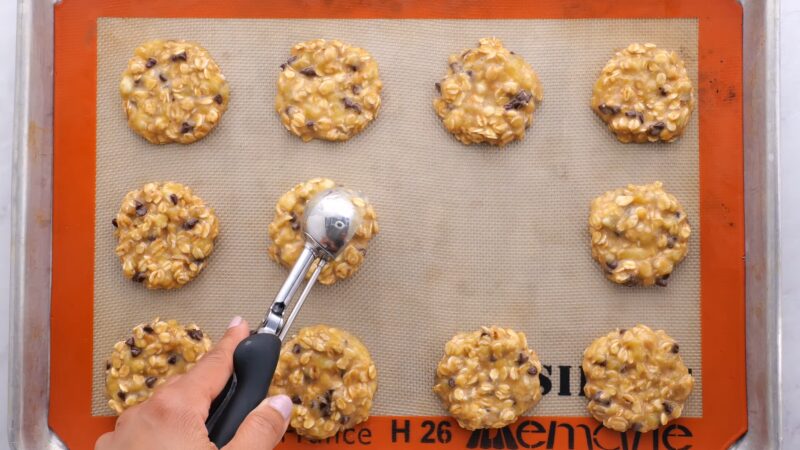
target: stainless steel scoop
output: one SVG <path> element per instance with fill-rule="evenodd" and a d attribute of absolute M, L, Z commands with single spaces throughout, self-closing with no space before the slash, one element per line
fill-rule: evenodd
<path fill-rule="evenodd" d="M 305 238 L 304 248 L 286 280 L 278 292 L 264 320 L 257 331 L 239 344 L 234 353 L 234 372 L 223 390 L 212 404 L 206 424 L 210 440 L 220 448 L 229 442 L 244 419 L 266 396 L 277 364 L 282 341 L 324 266 L 346 247 L 361 224 L 362 217 L 352 201 L 357 194 L 342 188 L 335 188 L 319 193 L 306 204 L 301 225 Z M 317 266 L 302 291 L 288 318 L 284 320 L 284 314 L 303 282 L 306 275 L 316 261 Z"/>

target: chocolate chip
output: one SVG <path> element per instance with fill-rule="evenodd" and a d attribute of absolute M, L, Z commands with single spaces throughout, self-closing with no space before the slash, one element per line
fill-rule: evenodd
<path fill-rule="evenodd" d="M 306 127 L 310 129 L 313 129 L 315 125 L 315 122 L 312 120 L 308 120 L 306 123 Z"/>
<path fill-rule="evenodd" d="M 620 108 L 619 106 L 609 105 L 603 103 L 598 106 L 599 111 L 604 114 L 609 115 L 613 115 L 619 113 L 621 109 Z"/>
<path fill-rule="evenodd" d="M 352 109 L 356 111 L 357 113 L 361 113 L 361 108 L 358 104 L 354 102 L 349 98 L 345 97 L 343 101 L 345 108 L 346 109 Z"/>
<path fill-rule="evenodd" d="M 167 79 L 163 74 L 159 74 L 159 77 L 160 81 L 165 82 L 167 81 Z"/>
<path fill-rule="evenodd" d="M 142 353 L 142 349 L 141 349 L 138 347 L 134 346 L 130 348 L 131 356 L 133 357 L 137 357 Z"/>
<path fill-rule="evenodd" d="M 483 331 L 480 333 L 480 337 L 489 336 L 489 333 L 485 331 Z"/>
<path fill-rule="evenodd" d="M 147 277 L 145 273 L 141 272 L 137 272 L 133 275 L 132 280 L 135 282 L 143 282 Z"/>
<path fill-rule="evenodd" d="M 520 353 L 517 359 L 518 366 L 519 365 L 521 365 L 525 363 L 529 360 L 529 355 L 528 355 L 524 353 Z"/>
<path fill-rule="evenodd" d="M 157 236 L 155 235 L 148 235 L 147 238 L 148 241 L 151 242 L 155 241 L 157 238 Z"/>
<path fill-rule="evenodd" d="M 330 405 L 326 403 L 322 403 L 319 408 L 322 416 L 324 418 L 326 418 L 330 417 L 331 413 L 331 407 Z"/>
<path fill-rule="evenodd" d="M 172 195 L 171 193 L 169 197 L 173 205 L 177 205 L 178 201 L 178 199 L 177 195 L 173 193 Z"/>
<path fill-rule="evenodd" d="M 168 364 L 173 365 L 177 363 L 177 355 L 173 354 L 167 359 Z"/>
<path fill-rule="evenodd" d="M 339 419 L 339 423 L 343 425 L 348 423 L 350 419 L 349 416 L 344 415 Z"/>
<path fill-rule="evenodd" d="M 456 385 L 455 379 L 451 378 L 449 379 L 448 380 L 448 385 L 450 388 L 454 388 Z"/>
<path fill-rule="evenodd" d="M 110 362 L 106 362 L 106 370 L 109 370 L 111 368 L 111 364 Z"/>
<path fill-rule="evenodd" d="M 640 423 L 634 423 L 632 426 L 632 430 L 635 432 L 640 432 L 640 431 L 643 427 L 644 426 Z"/>
<path fill-rule="evenodd" d="M 504 107 L 505 110 L 517 109 L 517 110 L 522 108 L 528 104 L 532 98 L 532 94 L 525 90 L 520 90 Z"/>
<path fill-rule="evenodd" d="M 610 404 L 610 399 L 603 399 L 602 396 L 603 392 L 599 390 L 591 399 L 602 406 L 609 406 Z"/>
<path fill-rule="evenodd" d="M 659 87 L 659 92 L 661 95 L 662 96 L 667 96 L 668 94 L 668 93 L 663 87 Z"/>
<path fill-rule="evenodd" d="M 622 336 L 627 332 L 627 329 L 624 328 L 620 328 L 622 329 L 619 329 L 619 333 L 621 337 Z"/>
<path fill-rule="evenodd" d="M 681 212 L 679 211 L 675 211 L 674 214 L 676 218 L 680 218 L 681 216 Z"/>
<path fill-rule="evenodd" d="M 362 256 L 366 256 L 367 252 L 366 248 L 360 248 L 359 251 L 362 255 Z"/>
<path fill-rule="evenodd" d="M 116 228 L 118 227 L 118 223 L 116 218 L 113 218 L 111 222 L 112 225 Z"/>
<path fill-rule="evenodd" d="M 666 414 L 671 415 L 673 411 L 673 406 L 668 402 L 664 402 L 663 404 L 663 408 Z"/>
<path fill-rule="evenodd" d="M 615 260 L 611 260 L 613 261 L 606 261 L 606 266 L 611 270 L 613 270 L 617 268 L 618 266 L 618 262 Z"/>
<path fill-rule="evenodd" d="M 297 58 L 297 56 L 291 56 L 286 62 L 281 64 L 280 66 L 281 70 L 284 70 L 294 62 Z"/>
<path fill-rule="evenodd" d="M 145 65 L 147 69 L 154 67 L 157 63 L 157 61 L 153 58 L 148 58 Z"/>
<path fill-rule="evenodd" d="M 118 391 L 117 393 L 117 397 L 123 401 L 125 400 L 127 395 L 126 393 L 122 391 Z"/>
<path fill-rule="evenodd" d="M 193 218 L 189 218 L 185 223 L 184 221 L 183 228 L 186 230 L 190 230 L 194 228 L 199 221 L 197 218 L 191 217 Z"/>
<path fill-rule="evenodd" d="M 676 354 L 679 352 L 679 346 L 676 342 L 672 347 L 671 349 L 671 353 Z"/>
<path fill-rule="evenodd" d="M 440 82 L 436 82 L 434 85 L 437 92 L 441 94 L 441 84 Z"/>
<path fill-rule="evenodd" d="M 358 95 L 361 91 L 362 89 L 360 85 L 353 85 L 351 89 L 354 95 Z"/>
<path fill-rule="evenodd" d="M 620 373 L 625 373 L 633 367 L 633 366 L 629 364 L 625 364 L 620 370 Z"/>
<path fill-rule="evenodd" d="M 148 325 L 147 325 L 143 327 L 143 331 L 149 334 L 155 333 L 152 327 Z"/>
<path fill-rule="evenodd" d="M 134 85 L 139 85 L 141 82 L 141 77 L 134 79 Z M 135 101 L 134 101 L 130 101 L 135 107 L 136 103 Z"/>
<path fill-rule="evenodd" d="M 124 343 L 130 347 L 136 346 L 135 345 L 135 338 L 133 337 L 129 337 Z"/>
<path fill-rule="evenodd" d="M 457 73 L 462 71 L 463 67 L 459 63 L 455 62 L 453 63 L 452 63 L 448 66 L 451 68 L 452 72 Z"/>
<path fill-rule="evenodd" d="M 466 72 L 469 77 L 472 77 L 473 75 L 473 71 L 471 70 L 467 70 Z"/>
<path fill-rule="evenodd" d="M 153 388 L 157 380 L 157 378 L 152 376 L 147 378 L 146 377 L 145 383 L 148 388 Z"/>
<path fill-rule="evenodd" d="M 631 274 L 623 283 L 627 286 L 633 286 L 638 285 L 639 281 L 636 275 Z"/>
<path fill-rule="evenodd" d="M 187 55 L 185 51 L 184 51 L 180 53 L 172 56 L 170 60 L 174 62 L 179 61 L 186 61 L 187 59 Z"/>
<path fill-rule="evenodd" d="M 136 200 L 135 205 L 135 211 L 137 216 L 144 216 L 147 212 L 147 207 L 142 203 Z"/>
<path fill-rule="evenodd" d="M 215 94 L 214 100 L 217 104 L 221 105 L 223 102 L 223 96 L 222 98 L 221 94 L 217 94 L 216 96 Z"/>
<path fill-rule="evenodd" d="M 489 361 L 492 362 L 496 362 L 497 359 L 495 355 L 494 354 L 490 354 L 489 357 Z"/>
<path fill-rule="evenodd" d="M 673 236 L 669 235 L 667 239 L 667 243 L 666 244 L 669 249 L 674 248 L 675 245 L 677 241 L 677 238 Z"/>
<path fill-rule="evenodd" d="M 180 133 L 182 134 L 186 134 L 192 131 L 194 127 L 194 126 L 190 124 L 187 122 L 183 122 L 181 126 Z"/>
<path fill-rule="evenodd" d="M 659 121 L 651 125 L 648 130 L 648 134 L 651 136 L 658 136 L 663 130 L 666 126 L 663 122 Z"/>
<path fill-rule="evenodd" d="M 297 404 L 298 405 L 302 403 L 302 402 L 301 398 L 297 395 L 295 395 L 291 397 L 291 400 L 293 404 Z"/>
<path fill-rule="evenodd" d="M 349 67 L 352 72 L 357 72 L 359 69 L 359 67 L 355 65 L 350 65 Z"/>
<path fill-rule="evenodd" d="M 305 68 L 304 68 L 299 72 L 302 74 L 309 77 L 314 77 L 318 76 L 314 68 L 310 66 Z"/>
<path fill-rule="evenodd" d="M 328 403 L 330 403 L 332 399 L 332 396 L 334 391 L 331 389 L 329 389 L 325 394 L 325 398 Z"/>
<path fill-rule="evenodd" d="M 300 354 L 302 350 L 302 348 L 299 344 L 295 344 L 293 347 L 293 350 L 292 350 L 294 354 Z"/>
<path fill-rule="evenodd" d="M 186 330 L 188 336 L 192 339 L 197 341 L 201 341 L 203 337 L 203 333 L 201 330 L 197 329 L 190 329 Z"/>
<path fill-rule="evenodd" d="M 601 367 L 606 367 L 607 363 L 606 361 L 601 361 L 599 362 L 595 362 L 594 364 Z"/>
<path fill-rule="evenodd" d="M 532 376 L 536 376 L 538 373 L 538 368 L 537 370 L 536 366 L 532 365 L 529 369 L 528 367 L 527 373 Z"/>
<path fill-rule="evenodd" d="M 667 285 L 667 279 L 662 277 L 658 277 L 655 281 L 655 284 L 661 287 L 666 287 Z"/>

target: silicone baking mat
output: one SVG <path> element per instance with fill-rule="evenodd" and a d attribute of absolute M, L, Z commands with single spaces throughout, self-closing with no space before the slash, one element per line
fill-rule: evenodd
<path fill-rule="evenodd" d="M 99 17 L 96 22 L 96 126 L 94 130 L 92 268 L 91 361 L 91 416 L 109 415 L 103 391 L 103 368 L 113 343 L 128 336 L 131 326 L 157 316 L 195 322 L 217 339 L 232 315 L 241 314 L 253 325 L 259 322 L 287 272 L 266 257 L 267 230 L 277 198 L 297 182 L 324 175 L 366 193 L 377 209 L 382 232 L 371 244 L 363 269 L 352 279 L 332 287 L 317 286 L 293 327 L 323 322 L 349 330 L 360 337 L 372 353 L 379 371 L 379 387 L 370 422 L 331 441 L 342 445 L 372 445 L 385 439 L 399 446 L 432 443 L 460 448 L 474 444 L 534 445 L 539 426 L 548 445 L 575 445 L 573 431 L 558 434 L 559 426 L 587 425 L 589 447 L 616 439 L 586 416 L 580 369 L 581 353 L 591 340 L 614 328 L 643 323 L 666 330 L 681 343 L 681 354 L 697 380 L 682 420 L 659 433 L 642 435 L 638 439 L 692 443 L 696 428 L 687 424 L 708 417 L 707 368 L 702 264 L 709 256 L 701 170 L 705 124 L 707 87 L 702 84 L 700 18 L 448 20 L 444 18 L 408 20 L 276 19 L 156 19 Z M 121 72 L 136 45 L 153 38 L 180 38 L 200 42 L 219 63 L 231 86 L 231 104 L 219 127 L 206 138 L 189 146 L 149 144 L 127 128 L 117 88 Z M 455 427 L 431 390 L 434 369 L 446 342 L 455 332 L 472 330 L 487 323 L 523 330 L 545 365 L 542 381 L 546 394 L 529 418 L 501 432 L 469 433 Z M 222 230 L 207 269 L 194 282 L 174 292 L 149 291 L 121 276 L 110 220 L 126 192 L 156 179 L 184 182 L 218 211 Z M 335 38 L 366 48 L 377 60 L 384 86 L 381 116 L 361 134 L 346 143 L 303 142 L 283 129 L 273 107 L 278 68 L 294 43 L 318 37 Z M 485 36 L 495 36 L 528 61 L 541 77 L 545 95 L 525 140 L 500 150 L 483 146 L 464 147 L 448 134 L 432 109 L 433 85 L 445 73 L 447 56 L 472 46 Z M 608 189 L 660 180 L 685 206 L 693 227 L 690 252 L 665 288 L 627 288 L 607 282 L 590 257 L 587 219 L 590 200 Z M 588 107 L 592 84 L 606 61 L 629 42 L 649 42 L 678 51 L 687 64 L 699 104 L 683 137 L 671 144 L 627 145 L 618 143 Z"/>

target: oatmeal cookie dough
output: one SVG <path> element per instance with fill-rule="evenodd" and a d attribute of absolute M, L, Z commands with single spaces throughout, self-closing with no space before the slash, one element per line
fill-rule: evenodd
<path fill-rule="evenodd" d="M 269 396 L 283 394 L 288 395 L 294 403 L 290 424 L 299 435 L 315 439 L 325 439 L 367 420 L 377 387 L 377 375 L 376 368 L 365 346 L 355 337 L 345 331 L 324 325 L 317 325 L 301 329 L 299 333 L 283 345 L 275 374 L 269 392 Z"/>
<path fill-rule="evenodd" d="M 214 248 L 214 242 L 218 234 L 218 220 L 213 209 L 207 206 L 201 198 L 193 194 L 190 188 L 175 182 L 153 182 L 128 193 L 123 200 L 119 211 L 111 221 L 118 244 L 115 250 L 121 261 L 124 275 L 136 282 L 142 282 L 150 289 L 170 289 L 180 287 L 192 280 L 203 270 Z"/>
<path fill-rule="evenodd" d="M 124 409 L 138 404 L 148 399 L 156 388 L 167 380 L 171 376 L 184 373 L 192 367 L 212 346 L 211 340 L 195 325 L 182 326 L 175 320 L 164 321 L 157 319 L 148 324 L 140 324 L 133 329 L 132 336 L 115 344 L 110 358 L 106 363 L 106 392 L 109 398 L 108 405 L 119 415 Z"/>
<path fill-rule="evenodd" d="M 524 59 L 505 48 L 500 40 L 495 38 L 480 39 L 478 48 L 470 49 L 450 56 L 447 73 L 443 79 L 435 84 L 439 97 L 434 100 L 434 108 L 448 130 L 460 141 L 465 144 L 481 143 L 502 146 L 514 140 L 521 140 L 532 121 L 532 115 L 538 103 L 542 100 L 543 92 L 537 75 Z"/>
<path fill-rule="evenodd" d="M 683 406 L 693 387 L 693 379 L 680 357 L 678 344 L 662 330 L 655 331 L 643 325 L 638 325 L 629 330 L 618 329 L 594 341 L 584 352 L 582 367 L 587 381 L 583 391 L 589 401 L 588 410 L 592 416 L 608 428 L 621 432 L 630 429 L 644 433 L 655 429 L 681 416 Z"/>
<path fill-rule="evenodd" d="M 589 220 L 592 255 L 604 270 L 608 279 L 618 284 L 650 286 L 654 285 L 665 286 L 674 267 L 686 257 L 691 230 L 685 212 L 674 196 L 664 191 L 661 181 L 646 185 L 629 185 L 625 188 L 609 191 L 593 200 Z"/>
<path fill-rule="evenodd" d="M 673 51 L 663 50 L 650 43 L 643 44 L 633 43 L 613 57 L 602 70 L 599 78 L 595 84 L 590 106 L 621 142 L 671 142 L 681 135 L 689 121 L 694 105 L 693 87 L 682 59 Z"/>
<path fill-rule="evenodd" d="M 303 211 L 307 202 L 318 193 L 336 186 L 335 182 L 326 178 L 314 178 L 304 183 L 300 183 L 280 198 L 276 206 L 274 218 L 268 229 L 271 244 L 268 250 L 269 257 L 289 269 L 293 266 L 303 249 L 305 239 L 301 227 Z M 361 212 L 363 219 L 362 223 L 345 249 L 323 268 L 317 281 L 325 285 L 329 285 L 352 276 L 359 270 L 366 254 L 368 243 L 380 230 L 374 208 L 364 198 L 354 198 L 353 203 Z M 309 270 L 308 276 L 316 269 L 316 262 Z"/>
<path fill-rule="evenodd" d="M 148 41 L 136 48 L 134 56 L 130 60 L 120 82 L 120 92 L 130 128 L 153 144 L 178 142 L 186 145 L 202 138 L 214 128 L 227 108 L 229 97 L 229 86 L 219 67 L 206 50 L 195 43 L 181 40 L 159 40 Z"/>
<path fill-rule="evenodd" d="M 345 141 L 362 131 L 378 114 L 381 104 L 382 83 L 379 76 L 377 63 L 366 50 L 337 40 L 318 39 L 296 44 L 291 50 L 291 57 L 281 65 L 275 107 L 285 128 L 307 142 L 314 138 L 332 141 Z"/>
<path fill-rule="evenodd" d="M 542 366 L 535 352 L 529 348 L 524 333 L 492 326 L 472 332 L 456 334 L 445 346 L 445 353 L 436 370 L 436 381 L 433 389 L 439 396 L 451 415 L 456 418 L 460 426 L 469 430 L 484 428 L 500 428 L 514 422 L 521 415 L 536 405 L 542 397 L 539 378 Z"/>

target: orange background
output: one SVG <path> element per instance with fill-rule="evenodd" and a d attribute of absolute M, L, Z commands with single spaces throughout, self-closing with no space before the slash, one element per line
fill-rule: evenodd
<path fill-rule="evenodd" d="M 745 380 L 744 251 L 742 103 L 742 7 L 734 0 L 445 0 L 227 0 L 223 1 L 173 0 L 169 2 L 150 0 L 66 0 L 55 7 L 54 169 L 51 334 L 50 427 L 72 449 L 92 448 L 98 435 L 113 429 L 114 417 L 91 417 L 93 272 L 96 93 L 96 21 L 97 17 L 224 18 L 457 18 L 469 19 L 660 18 L 699 18 L 699 86 L 700 150 L 701 282 L 702 363 L 706 382 L 703 393 L 704 417 L 675 421 L 691 430 L 692 438 L 647 434 L 641 435 L 638 448 L 657 449 L 689 445 L 703 449 L 726 448 L 747 430 Z M 373 417 L 362 428 L 369 428 L 371 448 L 464 448 L 471 434 L 451 423 L 449 445 L 419 442 L 426 430 L 424 420 L 442 421 L 446 418 L 407 418 Z M 615 448 L 623 437 L 630 443 L 620 448 L 632 448 L 633 432 L 623 436 L 602 428 L 591 447 L 580 436 L 584 428 L 575 430 L 575 448 Z M 546 428 L 553 422 L 596 429 L 598 423 L 589 418 L 532 417 Z M 411 441 L 391 443 L 391 420 L 410 421 Z M 319 448 L 323 445 L 297 444 L 295 435 L 289 435 L 281 448 Z M 559 427 L 553 448 L 567 448 L 567 428 Z M 530 435 L 517 444 L 522 448 L 548 438 L 546 434 Z M 344 441 L 324 448 L 353 448 Z M 672 435 L 683 434 L 673 428 Z"/>

